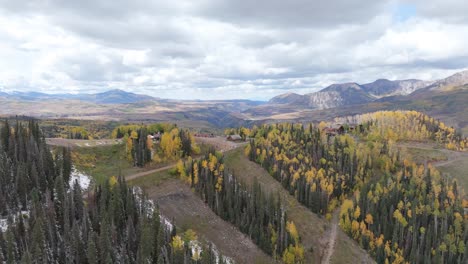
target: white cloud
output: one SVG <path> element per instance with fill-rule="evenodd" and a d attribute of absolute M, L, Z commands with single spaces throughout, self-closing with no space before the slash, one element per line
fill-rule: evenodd
<path fill-rule="evenodd" d="M 312 3 L 308 1 L 259 1 L 253 6 L 250 1 L 224 1 L 204 0 L 196 5 L 191 1 L 155 1 L 148 5 L 145 1 L 82 1 L 79 6 L 75 1 L 0 1 L 0 87 L 9 90 L 29 90 L 55 92 L 101 91 L 116 88 L 148 93 L 159 97 L 185 99 L 245 98 L 266 99 L 287 91 L 305 93 L 313 91 L 335 82 L 357 81 L 362 83 L 381 78 L 399 79 L 408 78 L 436 79 L 467 67 L 468 49 L 468 22 L 462 18 L 467 5 L 456 0 L 439 9 L 440 1 L 403 1 L 375 1 L 365 0 Z M 415 14 L 403 20 L 396 19 L 396 7 L 401 3 L 414 5 Z"/>

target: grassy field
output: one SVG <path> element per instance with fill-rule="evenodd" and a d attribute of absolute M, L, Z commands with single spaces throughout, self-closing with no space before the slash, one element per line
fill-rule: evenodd
<path fill-rule="evenodd" d="M 457 179 L 458 186 L 463 188 L 463 191 L 465 198 L 468 198 L 468 159 L 467 155 L 461 159 L 446 165 L 436 167 L 443 173 L 445 173 L 456 179 Z"/>
<path fill-rule="evenodd" d="M 438 149 L 434 149 L 411 147 L 407 147 L 406 149 L 406 153 L 409 154 L 416 163 L 424 164 L 426 161 L 429 162 L 433 162 L 444 161 L 448 160 L 447 154 L 442 150 Z"/>
<path fill-rule="evenodd" d="M 125 158 L 125 145 L 121 144 L 116 145 L 80 148 L 72 148 L 72 157 L 73 163 L 77 169 L 87 174 L 92 176 L 97 183 L 102 183 L 111 176 L 128 175 L 143 171 L 143 169 L 134 167 L 132 163 Z"/>
<path fill-rule="evenodd" d="M 163 171 L 158 172 L 142 177 L 141 177 L 128 181 L 129 185 L 134 186 L 138 186 L 144 189 L 148 189 L 154 187 L 160 186 L 164 181 L 170 180 L 177 179 L 177 176 L 170 170 L 165 170 Z"/>
<path fill-rule="evenodd" d="M 241 178 L 247 183 L 252 183 L 255 177 L 266 192 L 274 192 L 279 193 L 288 211 L 288 216 L 296 225 L 300 234 L 306 253 L 306 259 L 305 263 L 322 263 L 324 243 L 328 240 L 328 233 L 331 225 L 323 218 L 318 216 L 302 205 L 282 187 L 280 183 L 270 176 L 267 171 L 257 164 L 248 160 L 244 155 L 242 149 L 236 149 L 225 154 L 225 165 L 227 169 L 233 172 L 235 176 Z M 338 233 L 338 238 L 332 258 L 332 263 L 349 263 L 354 261 L 361 263 L 373 263 L 373 261 L 364 250 L 359 247 L 355 242 L 339 230 Z"/>

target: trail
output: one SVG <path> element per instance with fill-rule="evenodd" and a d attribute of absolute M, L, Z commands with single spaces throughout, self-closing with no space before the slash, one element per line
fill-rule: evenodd
<path fill-rule="evenodd" d="M 103 139 L 91 140 L 75 139 L 53 138 L 46 138 L 46 143 L 49 145 L 53 146 L 70 147 L 68 148 L 77 147 L 90 147 L 105 146 L 118 144 L 122 143 L 122 139 Z"/>
<path fill-rule="evenodd" d="M 333 217 L 331 224 L 331 231 L 329 236 L 329 240 L 327 244 L 327 246 L 324 252 L 324 258 L 321 263 L 325 264 L 329 264 L 335 249 L 336 240 L 337 236 L 338 222 L 339 209 L 337 209 L 334 214 Z"/>
<path fill-rule="evenodd" d="M 222 153 L 238 148 L 242 146 L 245 146 L 246 143 L 234 143 L 226 140 L 225 138 L 221 137 L 217 137 L 213 138 L 196 138 L 197 141 L 212 145 L 216 148 L 216 150 L 221 152 Z M 168 170 L 175 167 L 177 163 L 177 162 L 172 163 L 172 164 L 162 167 L 130 175 L 129 175 L 124 178 L 128 181 L 133 180 L 137 178 L 143 177 L 151 174 L 163 171 Z M 195 160 L 201 159 L 199 158 L 195 158 Z"/>
<path fill-rule="evenodd" d="M 447 160 L 433 161 L 428 161 L 428 163 L 430 163 L 434 166 L 436 167 L 445 166 L 464 159 L 468 157 L 468 152 L 464 151 L 459 151 L 449 150 L 445 148 L 435 148 L 435 144 L 423 143 L 398 143 L 398 146 L 402 147 L 418 149 L 426 150 L 431 151 L 435 151 L 433 150 L 439 151 L 444 154 L 447 158 Z"/>
<path fill-rule="evenodd" d="M 172 164 L 162 167 L 146 171 L 130 175 L 129 175 L 124 178 L 128 181 L 131 180 L 145 176 L 149 175 L 154 173 L 163 171 L 168 170 L 176 166 L 176 163 L 172 163 Z"/>

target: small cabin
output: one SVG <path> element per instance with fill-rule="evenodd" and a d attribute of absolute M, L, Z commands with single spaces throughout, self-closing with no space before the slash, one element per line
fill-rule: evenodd
<path fill-rule="evenodd" d="M 328 135 L 331 136 L 335 136 L 339 134 L 343 134 L 345 133 L 345 129 L 343 125 L 334 125 L 336 126 L 326 127 L 322 130 Z"/>
<path fill-rule="evenodd" d="M 242 137 L 239 135 L 235 134 L 233 135 L 229 135 L 227 138 L 228 141 L 232 141 L 236 142 L 243 141 Z"/>
<path fill-rule="evenodd" d="M 161 138 L 161 135 L 163 135 L 159 132 L 151 134 L 150 133 L 147 137 L 147 138 L 152 140 L 154 142 L 159 142 Z"/>

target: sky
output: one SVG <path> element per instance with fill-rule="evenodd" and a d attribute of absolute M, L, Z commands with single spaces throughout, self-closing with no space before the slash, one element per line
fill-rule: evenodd
<path fill-rule="evenodd" d="M 52 93 L 90 93 L 118 89 L 164 98 L 183 99 L 246 99 L 265 100 L 285 92 L 308 93 L 319 90 L 333 83 L 350 82 L 367 83 L 382 78 L 394 80 L 413 78 L 428 80 L 443 78 L 468 68 L 468 1 L 456 0 L 287 0 L 163 0 L 34 0 L 0 0 L 0 91 L 34 91 Z"/>

